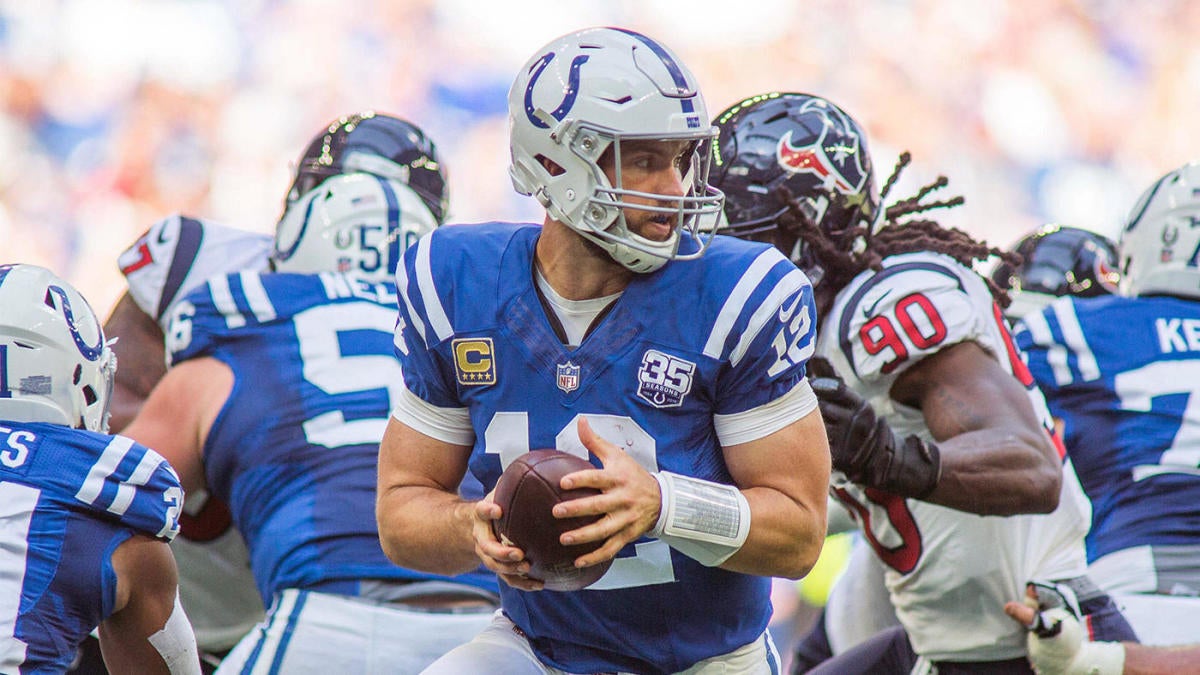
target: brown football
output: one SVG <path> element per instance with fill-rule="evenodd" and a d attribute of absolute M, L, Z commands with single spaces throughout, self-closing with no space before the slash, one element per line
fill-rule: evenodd
<path fill-rule="evenodd" d="M 520 456 L 507 467 L 495 486 L 494 500 L 502 509 L 502 516 L 492 524 L 498 539 L 523 550 L 531 566 L 530 577 L 544 581 L 546 590 L 569 591 L 582 589 L 598 580 L 610 567 L 612 560 L 584 568 L 576 568 L 573 560 L 598 548 L 603 541 L 565 546 L 558 540 L 561 534 L 598 520 L 600 516 L 559 519 L 551 515 L 554 504 L 600 493 L 597 489 L 587 488 L 563 490 L 559 482 L 564 475 L 596 467 L 582 458 L 555 450 L 535 450 Z"/>

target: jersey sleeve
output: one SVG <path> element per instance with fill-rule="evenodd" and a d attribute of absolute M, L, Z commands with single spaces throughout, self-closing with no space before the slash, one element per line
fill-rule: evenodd
<path fill-rule="evenodd" d="M 274 320 L 277 315 L 260 273 L 253 271 L 243 271 L 227 275 L 213 277 L 174 305 L 165 335 L 165 343 L 170 364 L 210 354 L 229 333 L 252 323 L 264 323 Z"/>
<path fill-rule="evenodd" d="M 919 263 L 883 269 L 858 287 L 832 319 L 836 321 L 837 349 L 852 368 L 856 377 L 867 385 L 887 386 L 916 363 L 948 346 L 961 342 L 976 341 L 986 345 L 992 308 L 979 306 L 980 302 L 966 287 L 967 281 L 953 270 L 935 263 Z"/>
<path fill-rule="evenodd" d="M 1100 371 L 1079 323 L 1073 297 L 1064 297 L 1053 302 L 1042 310 L 1028 314 L 1015 324 L 1013 336 L 1018 348 L 1025 356 L 1029 370 L 1035 381 L 1050 400 L 1055 400 L 1057 390 L 1080 381 L 1094 380 L 1100 377 Z M 1067 326 L 1074 327 L 1074 331 L 1067 331 Z"/>
<path fill-rule="evenodd" d="M 394 337 L 395 352 L 402 366 L 406 388 L 420 400 L 438 408 L 463 408 L 453 376 L 436 352 L 436 347 L 450 337 L 451 330 L 432 272 L 430 261 L 430 249 L 435 243 L 436 230 L 406 250 L 402 263 L 397 270 L 398 316 Z"/>
<path fill-rule="evenodd" d="M 49 462 L 41 470 L 42 476 L 50 476 L 61 493 L 71 496 L 76 504 L 102 518 L 118 520 L 124 527 L 170 542 L 179 531 L 179 518 L 184 496 L 177 474 L 165 459 L 156 452 L 126 437 L 80 432 L 68 439 L 57 438 L 57 452 L 42 455 Z"/>
<path fill-rule="evenodd" d="M 717 344 L 728 365 L 718 379 L 715 414 L 725 416 L 741 413 L 776 400 L 792 391 L 804 378 L 807 361 L 814 354 L 816 333 L 816 311 L 811 283 L 803 273 L 773 248 L 759 255 L 737 282 L 722 307 L 705 349 L 707 355 L 714 356 Z"/>
<path fill-rule="evenodd" d="M 138 306 L 167 330 L 173 305 L 209 277 L 244 269 L 263 269 L 273 242 L 267 235 L 243 231 L 179 214 L 174 214 L 156 223 L 118 257 L 118 264 L 127 281 L 130 294 Z"/>

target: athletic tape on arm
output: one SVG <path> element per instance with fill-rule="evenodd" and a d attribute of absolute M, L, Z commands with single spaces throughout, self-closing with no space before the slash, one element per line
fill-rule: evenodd
<path fill-rule="evenodd" d="M 737 487 L 661 471 L 653 474 L 660 486 L 662 501 L 659 519 L 648 535 L 659 539 L 682 553 L 706 566 L 712 567 L 720 565 L 739 550 L 747 538 L 750 528 L 751 513 L 748 501 Z"/>

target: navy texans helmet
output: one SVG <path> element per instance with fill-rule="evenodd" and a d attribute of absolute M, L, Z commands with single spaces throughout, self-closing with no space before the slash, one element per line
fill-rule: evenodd
<path fill-rule="evenodd" d="M 710 182 L 726 194 L 725 215 L 727 223 L 718 231 L 725 234 L 775 243 L 818 282 L 820 274 L 814 260 L 807 260 L 794 233 L 789 235 L 777 220 L 789 209 L 779 196 L 779 189 L 786 187 L 810 219 L 834 238 L 853 226 L 873 224 L 879 211 L 871 161 L 864 131 L 845 111 L 826 99 L 809 94 L 775 92 L 752 97 L 731 106 L 714 120 L 720 132 L 714 148 Z"/>
<path fill-rule="evenodd" d="M 447 181 L 433 142 L 418 126 L 396 117 L 371 111 L 341 117 L 332 122 L 312 139 L 300 159 L 292 185 L 287 196 L 285 208 L 289 208 L 305 194 L 332 176 L 353 173 L 366 173 L 397 181 L 406 185 L 420 196 L 440 225 L 444 220 L 447 207 Z"/>
<path fill-rule="evenodd" d="M 1058 297 L 1069 295 L 1081 297 L 1092 297 L 1118 293 L 1119 280 L 1117 247 L 1114 242 L 1102 235 L 1084 229 L 1056 224 L 1046 224 L 1021 239 L 1010 249 L 1022 257 L 1022 262 L 1015 266 L 1004 262 L 998 263 L 991 276 L 992 280 L 1011 295 L 1012 301 L 1006 312 L 1011 318 L 1019 318 L 1032 311 L 1041 309 Z"/>

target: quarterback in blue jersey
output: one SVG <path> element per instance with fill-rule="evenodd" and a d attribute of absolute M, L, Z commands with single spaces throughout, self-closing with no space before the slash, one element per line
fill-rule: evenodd
<path fill-rule="evenodd" d="M 1122 295 L 1085 299 L 1067 297 L 1023 318 L 1015 335 L 1019 346 L 1026 352 L 1031 373 L 1047 396 L 1052 413 L 1062 422 L 1065 445 L 1093 506 L 1092 528 L 1086 541 L 1090 576 L 1120 599 L 1141 641 L 1163 645 L 1195 640 L 1200 619 L 1200 512 L 1200 399 L 1200 269 L 1196 252 L 1200 244 L 1200 164 L 1188 164 L 1163 176 L 1144 192 L 1129 216 L 1120 241 Z"/>
<path fill-rule="evenodd" d="M 432 230 L 438 223 L 416 193 L 398 182 L 366 174 L 347 174 L 328 179 L 300 199 L 277 226 L 272 272 L 245 271 L 210 279 L 175 307 L 166 342 L 173 363 L 125 433 L 156 446 L 178 467 L 185 489 L 205 489 L 229 504 L 235 525 L 245 538 L 256 583 L 268 610 L 267 619 L 242 639 L 216 672 L 240 672 L 262 667 L 290 673 L 417 671 L 485 626 L 497 603 L 495 575 L 481 569 L 454 578 L 395 567 L 381 551 L 374 515 L 377 448 L 391 407 L 399 400 L 400 365 L 391 351 L 398 296 L 391 278 L 406 238 Z"/>
<path fill-rule="evenodd" d="M 167 543 L 176 535 L 183 494 L 177 475 L 161 455 L 128 439 L 107 434 L 107 407 L 115 361 L 98 320 L 83 296 L 47 269 L 31 265 L 0 265 L 0 510 L 0 597 L 0 673 L 63 673 L 71 663 L 79 644 L 98 626 L 106 667 L 118 672 L 199 673 L 199 662 L 190 625 L 179 603 L 175 565 Z"/>
<path fill-rule="evenodd" d="M 571 32 L 544 47 L 520 71 L 509 93 L 513 182 L 519 193 L 536 195 L 547 211 L 543 225 L 489 223 L 441 228 L 409 249 L 397 274 L 401 299 L 395 346 L 404 368 L 401 396 L 380 449 L 378 518 L 384 549 L 400 565 L 444 573 L 468 570 L 480 562 L 501 575 L 502 611 L 479 637 L 439 659 L 426 673 L 502 672 L 775 673 L 780 661 L 768 634 L 770 576 L 801 577 L 814 565 L 824 536 L 829 455 L 804 365 L 813 348 L 815 318 L 810 283 L 785 257 L 769 247 L 710 235 L 722 196 L 706 184 L 706 154 L 698 150 L 713 134 L 695 79 L 665 46 L 648 37 L 616 27 Z M 596 468 L 564 476 L 562 488 L 592 487 L 602 494 L 559 504 L 554 516 L 601 515 L 599 522 L 562 534 L 562 543 L 601 542 L 597 551 L 575 559 L 577 568 L 614 560 L 607 572 L 585 590 L 545 592 L 520 550 L 500 543 L 490 529 L 501 508 L 490 500 L 462 500 L 455 489 L 468 473 L 489 489 L 514 458 L 538 448 L 554 448 L 590 459 Z"/>

